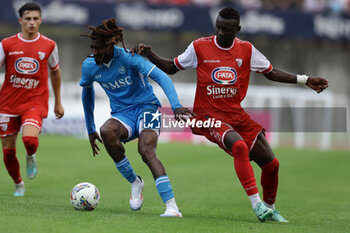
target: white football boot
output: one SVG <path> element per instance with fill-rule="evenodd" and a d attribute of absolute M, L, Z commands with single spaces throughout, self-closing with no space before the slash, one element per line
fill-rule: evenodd
<path fill-rule="evenodd" d="M 17 184 L 15 184 L 15 191 L 13 195 L 13 196 L 18 197 L 20 196 L 24 196 L 25 189 L 23 180 L 21 183 Z"/>
<path fill-rule="evenodd" d="M 166 206 L 166 212 L 165 210 L 164 214 L 160 215 L 162 217 L 182 217 L 182 213 L 180 212 L 175 200 L 175 198 L 173 197 L 165 202 Z"/>
<path fill-rule="evenodd" d="M 175 209 L 171 207 L 167 207 L 165 212 L 164 213 L 164 214 L 159 215 L 162 217 L 182 217 L 182 213 L 177 209 Z"/>
<path fill-rule="evenodd" d="M 133 211 L 135 211 L 140 210 L 142 206 L 143 202 L 143 197 L 142 193 L 144 186 L 144 182 L 139 175 L 138 175 L 133 183 L 131 183 L 131 187 L 130 206 Z"/>

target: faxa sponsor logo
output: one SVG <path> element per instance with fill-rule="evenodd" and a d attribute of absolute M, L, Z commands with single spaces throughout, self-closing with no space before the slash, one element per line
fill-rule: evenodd
<path fill-rule="evenodd" d="M 38 80 L 28 78 L 24 78 L 18 77 L 15 75 L 11 75 L 10 78 L 9 83 L 13 83 L 13 86 L 19 88 L 33 89 L 37 87 L 40 81 Z"/>
<path fill-rule="evenodd" d="M 218 67 L 213 70 L 211 75 L 212 79 L 215 83 L 221 84 L 228 85 L 234 84 L 237 80 L 237 72 L 234 68 L 230 67 Z"/>
<path fill-rule="evenodd" d="M 39 63 L 36 59 L 27 57 L 20 57 L 22 58 L 18 58 L 15 63 L 15 68 L 18 73 L 23 74 L 34 74 L 38 71 L 39 67 Z"/>

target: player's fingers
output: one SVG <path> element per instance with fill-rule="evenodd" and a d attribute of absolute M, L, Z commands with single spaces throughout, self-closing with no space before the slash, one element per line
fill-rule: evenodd
<path fill-rule="evenodd" d="M 91 145 L 92 150 L 93 154 L 94 157 L 96 153 L 97 155 L 97 153 L 93 145 Z"/>
<path fill-rule="evenodd" d="M 99 152 L 100 150 L 99 146 L 95 143 L 95 147 Z"/>
<path fill-rule="evenodd" d="M 99 135 L 97 138 L 97 139 L 99 142 L 103 144 L 103 141 Z"/>
<path fill-rule="evenodd" d="M 140 56 L 141 53 L 144 49 L 143 45 L 139 45 L 137 51 L 137 52 Z"/>
<path fill-rule="evenodd" d="M 197 114 L 192 111 L 188 109 L 186 109 L 186 113 L 191 115 L 192 116 L 197 116 L 195 115 Z"/>

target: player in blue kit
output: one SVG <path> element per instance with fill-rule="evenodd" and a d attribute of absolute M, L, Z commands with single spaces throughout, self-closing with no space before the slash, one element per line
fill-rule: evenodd
<path fill-rule="evenodd" d="M 154 93 L 152 87 L 148 82 L 149 77 L 160 85 L 167 96 L 176 117 L 179 121 L 186 116 L 191 116 L 195 113 L 180 105 L 175 89 L 169 77 L 154 65 L 140 56 L 132 56 L 125 48 L 123 41 L 123 29 L 118 27 L 114 18 L 103 21 L 103 25 L 97 27 L 87 26 L 92 32 L 86 36 L 91 38 L 90 46 L 93 53 L 83 63 L 80 84 L 83 88 L 82 97 L 86 123 L 90 142 L 94 156 L 98 154 L 99 148 L 95 140 L 102 142 L 113 160 L 117 169 L 131 184 L 131 190 L 130 205 L 132 210 L 139 210 L 143 202 L 142 192 L 144 187 L 144 182 L 141 177 L 136 175 L 125 154 L 125 150 L 122 144 L 138 137 L 138 150 L 143 160 L 151 170 L 159 194 L 166 206 L 166 211 L 160 216 L 169 217 L 183 217 L 175 201 L 172 188 L 164 167 L 156 155 L 156 149 L 159 129 L 144 128 L 144 113 L 152 112 L 154 117 L 158 117 L 158 109 L 161 105 Z M 110 101 L 111 117 L 100 128 L 100 137 L 96 130 L 93 113 L 94 109 L 94 93 L 93 82 L 98 82 L 105 91 Z M 120 41 L 124 48 L 116 47 Z"/>

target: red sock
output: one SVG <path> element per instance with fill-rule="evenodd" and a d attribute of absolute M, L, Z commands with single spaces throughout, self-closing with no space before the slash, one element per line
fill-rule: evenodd
<path fill-rule="evenodd" d="M 21 182 L 22 182 L 21 175 L 20 177 L 20 172 L 19 163 L 16 156 L 16 150 L 15 148 L 9 149 L 3 148 L 3 157 L 4 163 L 9 174 L 12 178 L 15 183 L 17 184 Z"/>
<path fill-rule="evenodd" d="M 273 161 L 266 165 L 262 167 L 261 183 L 263 190 L 263 199 L 265 203 L 271 204 L 271 205 L 275 203 L 278 185 L 278 177 L 279 163 L 276 157 Z"/>
<path fill-rule="evenodd" d="M 241 140 L 239 140 L 234 143 L 231 150 L 234 158 L 234 164 L 235 170 L 240 181 L 246 192 L 248 196 L 258 193 L 258 191 L 254 174 L 253 169 L 249 160 L 249 150 L 245 142 Z"/>
<path fill-rule="evenodd" d="M 22 137 L 23 142 L 27 151 L 27 155 L 31 156 L 32 155 L 35 153 L 36 153 L 38 146 L 39 142 L 38 137 L 27 136 L 23 136 L 25 137 Z"/>

